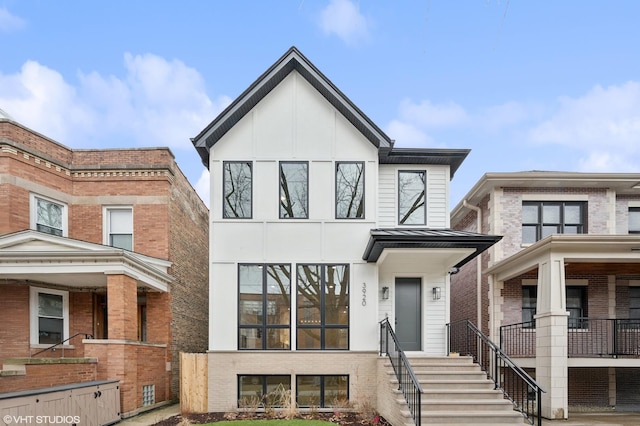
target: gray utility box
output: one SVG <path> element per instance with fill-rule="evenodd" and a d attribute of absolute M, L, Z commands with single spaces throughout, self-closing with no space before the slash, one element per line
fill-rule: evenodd
<path fill-rule="evenodd" d="M 120 397 L 119 381 L 93 381 L 60 386 L 0 394 L 0 426 L 39 425 L 50 425 L 101 426 L 113 424 L 121 420 Z"/>

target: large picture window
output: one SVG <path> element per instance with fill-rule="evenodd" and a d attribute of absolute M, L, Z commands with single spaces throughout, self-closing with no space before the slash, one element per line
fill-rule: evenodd
<path fill-rule="evenodd" d="M 586 232 L 586 203 L 582 202 L 523 202 L 522 207 L 522 244 L 531 244 L 553 234 L 581 234 Z"/>
<path fill-rule="evenodd" d="M 67 236 L 67 207 L 65 204 L 39 196 L 33 195 L 31 197 L 32 210 L 31 219 L 32 229 L 49 234 L 60 236 Z"/>
<path fill-rule="evenodd" d="M 64 291 L 31 287 L 30 290 L 30 299 L 31 343 L 52 345 L 63 341 L 68 338 L 69 317 L 68 302 L 68 292 Z"/>
<path fill-rule="evenodd" d="M 252 162 L 223 162 L 223 218 L 242 218 L 244 219 L 252 217 Z"/>
<path fill-rule="evenodd" d="M 426 206 L 425 202 L 426 188 L 426 171 L 399 171 L 398 178 L 398 200 L 399 224 L 404 225 L 426 225 Z"/>
<path fill-rule="evenodd" d="M 280 218 L 308 218 L 308 162 L 280 162 Z"/>
<path fill-rule="evenodd" d="M 640 207 L 630 207 L 628 214 L 628 234 L 640 234 Z"/>
<path fill-rule="evenodd" d="M 239 349 L 251 349 L 255 350 L 268 349 L 290 349 L 290 293 L 291 281 L 289 265 L 275 264 L 239 265 Z"/>
<path fill-rule="evenodd" d="M 342 406 L 349 398 L 349 377 L 346 375 L 298 375 L 296 378 L 296 401 L 299 407 L 317 407 L 322 408 L 334 406 Z"/>
<path fill-rule="evenodd" d="M 298 265 L 297 270 L 297 349 L 348 349 L 349 341 L 349 265 Z"/>
<path fill-rule="evenodd" d="M 364 162 L 340 162 L 336 164 L 336 218 L 340 219 L 359 218 L 364 218 Z"/>
<path fill-rule="evenodd" d="M 238 378 L 238 398 L 239 406 L 251 407 L 261 403 L 265 404 L 270 407 L 281 407 L 287 401 L 282 401 L 282 396 L 279 391 L 291 391 L 291 376 L 285 375 L 240 375 Z"/>

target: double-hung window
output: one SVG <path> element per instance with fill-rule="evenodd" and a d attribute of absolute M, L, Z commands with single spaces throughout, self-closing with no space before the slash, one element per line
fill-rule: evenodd
<path fill-rule="evenodd" d="M 336 203 L 336 219 L 364 218 L 364 162 L 338 162 L 336 165 L 336 193 L 335 197 Z"/>
<path fill-rule="evenodd" d="M 298 264 L 297 272 L 297 349 L 348 349 L 349 341 L 349 266 L 342 264 L 323 265 L 313 264 Z"/>
<path fill-rule="evenodd" d="M 522 203 L 522 244 L 531 244 L 553 234 L 579 234 L 586 233 L 586 202 L 531 202 L 527 201 Z"/>
<path fill-rule="evenodd" d="M 290 349 L 290 321 L 291 269 L 290 265 L 278 264 L 241 264 L 238 271 L 239 281 L 239 349 Z"/>
<path fill-rule="evenodd" d="M 407 171 L 401 170 L 398 174 L 398 221 L 400 225 L 426 225 L 426 171 Z"/>
<path fill-rule="evenodd" d="M 300 218 L 305 219 L 309 218 L 308 209 L 309 204 L 308 193 L 309 186 L 308 171 L 308 162 L 280 162 L 279 168 L 280 190 L 280 197 L 279 201 L 280 209 L 280 218 Z"/>
<path fill-rule="evenodd" d="M 628 234 L 640 234 L 640 207 L 630 207 L 628 213 Z"/>
<path fill-rule="evenodd" d="M 105 231 L 105 243 L 110 246 L 131 251 L 133 250 L 133 211 L 132 207 L 107 207 L 105 210 L 105 220 L 106 224 Z"/>
<path fill-rule="evenodd" d="M 58 290 L 30 287 L 30 340 L 31 344 L 49 344 L 51 345 L 62 342 L 69 337 L 69 321 L 68 292 Z"/>
<path fill-rule="evenodd" d="M 31 194 L 31 228 L 41 232 L 59 236 L 67 236 L 67 216 L 68 218 L 67 207 L 65 204 L 40 196 Z"/>
<path fill-rule="evenodd" d="M 228 161 L 223 163 L 223 218 L 234 218 L 247 219 L 252 217 L 252 163 L 247 161 L 239 162 L 234 162 Z"/>

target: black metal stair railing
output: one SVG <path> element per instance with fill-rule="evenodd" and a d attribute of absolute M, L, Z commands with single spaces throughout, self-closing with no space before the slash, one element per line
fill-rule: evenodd
<path fill-rule="evenodd" d="M 514 408 L 521 413 L 529 423 L 533 425 L 536 417 L 538 426 L 542 426 L 542 406 L 541 395 L 544 391 L 534 380 L 493 342 L 485 335 L 468 319 L 447 324 L 447 344 L 449 353 L 454 352 L 472 357 L 495 384 L 495 389 L 500 389 L 509 400 L 514 404 Z"/>
<path fill-rule="evenodd" d="M 404 352 L 399 345 L 395 334 L 387 318 L 380 322 L 380 356 L 386 354 L 389 358 L 392 365 L 401 390 L 408 405 L 408 407 L 416 426 L 421 426 L 421 396 L 423 392 L 421 387 L 408 361 Z"/>
<path fill-rule="evenodd" d="M 54 351 L 57 347 L 78 336 L 83 335 L 85 339 L 92 339 L 93 337 L 92 335 L 88 333 L 84 333 L 80 332 L 81 333 L 77 333 L 70 337 L 64 340 L 58 342 L 33 354 L 30 355 L 30 357 L 34 357 L 37 355 L 51 350 Z M 64 357 L 64 346 L 62 346 L 62 357 Z"/>

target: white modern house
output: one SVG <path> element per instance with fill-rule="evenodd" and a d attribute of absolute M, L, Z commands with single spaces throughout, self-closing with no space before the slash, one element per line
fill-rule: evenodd
<path fill-rule="evenodd" d="M 280 384 L 290 391 L 299 407 L 329 407 L 336 398 L 359 404 L 367 402 L 384 410 L 380 369 L 386 358 L 380 356 L 380 322 L 388 318 L 402 349 L 412 356 L 443 357 L 447 354 L 446 327 L 450 315 L 449 274 L 494 244 L 500 237 L 449 229 L 449 182 L 469 151 L 465 149 L 397 149 L 394 142 L 293 46 L 192 140 L 211 176 L 210 243 L 209 411 L 226 411 L 257 395 L 265 395 Z"/>

